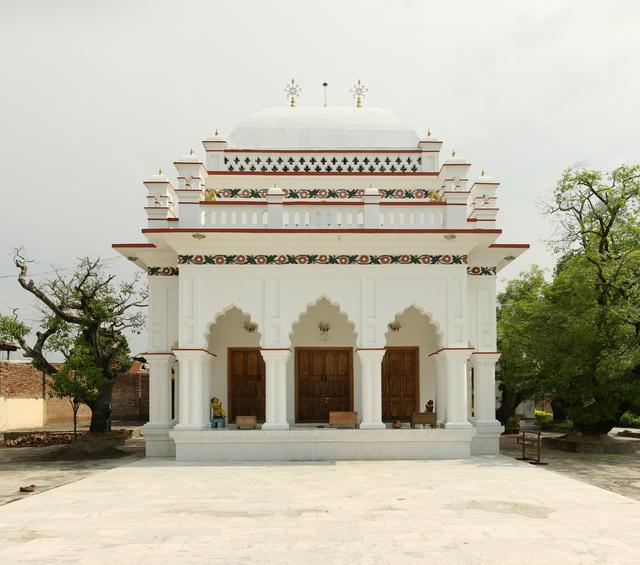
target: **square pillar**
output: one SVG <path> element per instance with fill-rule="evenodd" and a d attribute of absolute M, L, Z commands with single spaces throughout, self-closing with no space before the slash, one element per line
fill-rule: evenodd
<path fill-rule="evenodd" d="M 175 427 L 176 430 L 198 430 L 210 427 L 209 414 L 209 403 L 210 403 L 208 378 L 213 360 L 216 356 L 203 349 L 175 349 L 174 353 L 178 359 L 180 371 L 179 390 L 178 423 Z"/>
<path fill-rule="evenodd" d="M 169 428 L 171 423 L 171 368 L 175 358 L 173 354 L 169 353 L 147 353 L 146 357 L 149 368 L 149 422 L 144 426 L 150 428 Z"/>
<path fill-rule="evenodd" d="M 143 427 L 141 431 L 145 439 L 145 452 L 147 457 L 171 457 L 175 455 L 175 446 L 173 441 L 169 436 L 169 432 L 174 424 L 171 417 L 171 368 L 175 361 L 174 355 L 170 353 L 147 353 L 146 357 L 149 370 L 149 421 Z"/>
<path fill-rule="evenodd" d="M 436 395 L 435 408 L 437 425 L 441 425 L 445 422 L 446 412 L 446 379 L 445 368 L 443 360 L 443 357 L 436 353 L 437 354 L 432 354 L 435 359 L 436 367 Z"/>
<path fill-rule="evenodd" d="M 262 426 L 262 430 L 285 430 L 289 429 L 286 410 L 287 404 L 286 367 L 290 352 L 288 348 L 286 349 L 262 349 L 261 352 L 265 365 L 265 403 L 266 407 L 265 422 Z"/>
<path fill-rule="evenodd" d="M 495 385 L 495 366 L 501 354 L 496 352 L 475 352 L 471 357 L 472 365 L 474 369 L 475 393 L 475 405 L 476 425 L 485 425 L 498 426 L 500 425 L 495 416 L 496 410 Z"/>
<path fill-rule="evenodd" d="M 442 357 L 442 361 L 446 378 L 446 414 L 444 422 L 444 427 L 454 429 L 470 429 L 472 426 L 468 420 L 467 407 L 467 361 L 472 352 L 472 349 L 444 349 L 440 351 L 438 355 Z"/>
<path fill-rule="evenodd" d="M 381 377 L 382 361 L 385 353 L 385 349 L 368 349 L 366 350 L 358 350 L 357 352 L 361 362 L 361 407 L 362 413 L 361 418 L 360 429 L 383 429 L 386 427 L 381 418 L 382 411 L 381 390 Z"/>
<path fill-rule="evenodd" d="M 474 369 L 474 383 L 475 419 L 474 426 L 476 431 L 471 448 L 473 454 L 499 454 L 499 437 L 505 428 L 495 419 L 496 406 L 495 379 L 495 366 L 501 354 L 497 352 L 474 352 L 471 357 L 471 362 Z"/>

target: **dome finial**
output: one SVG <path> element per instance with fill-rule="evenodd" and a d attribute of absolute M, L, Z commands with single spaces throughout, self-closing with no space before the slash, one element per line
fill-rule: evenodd
<path fill-rule="evenodd" d="M 427 137 L 431 137 L 432 133 L 431 135 L 431 131 L 429 128 L 427 131 Z"/>
<path fill-rule="evenodd" d="M 164 172 L 162 168 L 159 168 L 158 173 L 159 176 L 163 176 L 164 174 Z"/>
<path fill-rule="evenodd" d="M 218 136 L 219 134 L 219 132 L 217 128 L 216 127 L 214 134 L 214 136 Z"/>
<path fill-rule="evenodd" d="M 290 103 L 290 107 L 295 107 L 297 99 L 300 95 L 302 91 L 301 87 L 297 84 L 292 77 L 291 83 L 286 86 L 284 90 L 287 95 Z"/>
<path fill-rule="evenodd" d="M 485 175 L 485 170 L 483 169 L 481 170 L 481 174 L 480 176 L 484 177 Z"/>
<path fill-rule="evenodd" d="M 191 148 L 190 151 L 189 155 L 190 154 L 192 157 L 195 153 L 195 152 L 193 148 Z"/>
<path fill-rule="evenodd" d="M 358 108 L 362 107 L 362 102 L 364 98 L 368 91 L 368 89 L 362 84 L 359 78 L 357 83 L 350 91 L 356 102 L 356 107 Z"/>
<path fill-rule="evenodd" d="M 456 156 L 456 152 L 454 148 L 452 151 L 452 155 L 450 156 L 454 157 Z"/>

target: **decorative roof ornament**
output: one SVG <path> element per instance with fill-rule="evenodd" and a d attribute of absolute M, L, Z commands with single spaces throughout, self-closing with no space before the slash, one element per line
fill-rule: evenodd
<path fill-rule="evenodd" d="M 217 128 L 216 127 L 214 134 L 214 136 L 218 136 L 219 134 L 219 132 Z"/>
<path fill-rule="evenodd" d="M 362 84 L 359 78 L 357 84 L 353 86 L 353 87 L 350 91 L 356 102 L 356 107 L 358 108 L 362 107 L 362 102 L 364 98 L 368 91 L 368 89 Z"/>
<path fill-rule="evenodd" d="M 302 90 L 299 84 L 295 83 L 295 81 L 292 77 L 291 83 L 286 86 L 284 90 L 287 95 L 288 99 L 289 99 L 290 107 L 295 107 L 297 99 L 301 95 Z"/>
<path fill-rule="evenodd" d="M 427 137 L 431 137 L 432 134 L 430 129 L 428 129 L 427 132 Z"/>
<path fill-rule="evenodd" d="M 452 151 L 452 155 L 451 156 L 452 158 L 456 156 L 456 152 L 454 148 Z"/>
<path fill-rule="evenodd" d="M 164 172 L 162 168 L 159 168 L 158 174 L 159 176 L 163 176 L 164 174 Z"/>
<path fill-rule="evenodd" d="M 191 148 L 190 151 L 190 153 L 188 153 L 192 156 L 195 155 L 195 152 L 193 148 Z"/>

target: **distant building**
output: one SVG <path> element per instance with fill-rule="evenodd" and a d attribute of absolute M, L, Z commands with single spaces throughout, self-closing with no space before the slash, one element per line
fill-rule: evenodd
<path fill-rule="evenodd" d="M 73 418 L 71 406 L 68 400 L 51 397 L 47 389 L 47 384 L 50 377 L 36 368 L 28 360 L 0 361 L 0 431 L 6 431 L 42 427 L 48 424 L 71 423 Z M 140 361 L 135 361 L 128 372 L 117 376 L 113 389 L 112 400 L 112 419 L 135 421 L 142 421 L 148 418 L 148 373 Z M 79 421 L 89 421 L 92 415 L 88 407 L 82 405 L 78 414 Z"/>

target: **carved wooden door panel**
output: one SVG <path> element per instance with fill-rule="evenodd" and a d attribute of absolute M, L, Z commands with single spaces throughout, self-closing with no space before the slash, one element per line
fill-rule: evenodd
<path fill-rule="evenodd" d="M 326 349 L 296 348 L 296 381 L 297 421 L 302 423 L 307 422 L 328 422 L 330 410 L 336 410 L 345 411 L 352 410 L 353 403 L 352 394 L 352 357 L 353 353 L 351 349 Z"/>
<path fill-rule="evenodd" d="M 409 421 L 412 413 L 416 411 L 419 394 L 418 385 L 418 348 L 394 348 L 386 350 L 382 364 L 382 417 L 384 421 Z"/>
<path fill-rule="evenodd" d="M 229 416 L 230 421 L 235 421 L 236 415 L 247 416 L 256 416 L 258 422 L 264 422 L 265 418 L 265 365 L 259 349 L 229 349 L 228 368 Z"/>

